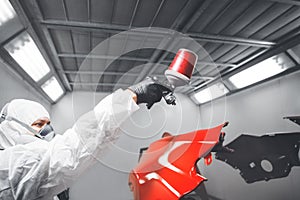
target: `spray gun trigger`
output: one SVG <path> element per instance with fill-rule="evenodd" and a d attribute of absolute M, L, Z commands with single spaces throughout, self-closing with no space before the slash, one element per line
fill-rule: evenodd
<path fill-rule="evenodd" d="M 163 96 L 167 104 L 176 105 L 176 98 L 173 94 L 172 92 L 165 92 L 164 91 Z"/>

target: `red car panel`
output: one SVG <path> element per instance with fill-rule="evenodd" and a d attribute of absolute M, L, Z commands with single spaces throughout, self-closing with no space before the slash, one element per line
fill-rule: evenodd
<path fill-rule="evenodd" d="M 175 136 L 168 136 L 151 143 L 146 152 L 144 152 L 137 166 L 130 172 L 129 181 L 130 188 L 134 195 L 134 200 L 175 200 L 190 192 L 200 184 L 206 178 L 197 173 L 195 165 L 199 158 L 205 157 L 205 163 L 210 164 L 212 158 L 210 152 L 214 146 L 218 143 L 222 127 L 226 124 L 222 124 L 213 128 L 203 130 L 199 130 L 192 132 Z"/>

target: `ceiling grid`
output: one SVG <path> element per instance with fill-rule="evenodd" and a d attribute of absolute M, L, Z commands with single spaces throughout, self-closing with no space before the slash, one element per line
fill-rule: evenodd
<path fill-rule="evenodd" d="M 208 54 L 203 53 L 203 49 L 195 49 L 199 55 L 196 72 L 191 84 L 197 89 L 206 84 L 211 84 L 221 77 L 227 77 L 269 55 L 287 51 L 293 44 L 285 45 L 286 41 L 294 41 L 295 46 L 300 33 L 300 2 L 295 0 L 151 0 L 59 0 L 44 1 L 32 0 L 10 0 L 16 9 L 23 10 L 25 16 L 30 20 L 23 22 L 25 28 L 30 26 L 36 34 L 36 39 L 40 42 L 53 66 L 53 72 L 67 91 L 78 90 L 97 92 L 110 92 L 119 87 L 126 87 L 131 84 L 139 82 L 149 75 L 157 75 L 163 78 L 166 66 L 170 64 L 175 54 L 170 51 L 185 47 L 195 48 L 190 41 L 182 41 L 176 32 L 184 34 L 200 44 Z M 117 34 L 126 31 L 142 27 L 125 35 L 119 43 L 113 39 L 105 47 L 107 52 L 102 55 L 88 55 L 99 44 Z M 111 55 L 117 44 L 121 44 L 118 50 L 124 54 L 115 61 Z M 193 87 L 180 89 L 176 91 L 188 94 L 193 91 Z M 157 45 L 158 49 L 144 49 L 148 44 Z M 137 46 L 137 50 L 126 53 L 130 48 Z M 13 37 L 20 35 L 17 30 Z M 78 72 L 83 63 L 84 69 Z M 156 27 L 162 29 L 151 29 Z"/>

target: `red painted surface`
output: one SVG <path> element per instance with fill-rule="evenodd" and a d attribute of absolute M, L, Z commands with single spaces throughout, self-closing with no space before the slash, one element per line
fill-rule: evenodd
<path fill-rule="evenodd" d="M 175 200 L 195 189 L 206 178 L 197 173 L 195 166 L 196 163 L 199 158 L 205 157 L 209 165 L 211 162 L 211 157 L 209 153 L 218 141 L 224 124 L 210 129 L 200 130 L 175 136 L 168 136 L 153 142 L 143 154 L 139 163 L 131 172 L 129 178 L 129 184 L 134 196 L 134 200 Z"/>

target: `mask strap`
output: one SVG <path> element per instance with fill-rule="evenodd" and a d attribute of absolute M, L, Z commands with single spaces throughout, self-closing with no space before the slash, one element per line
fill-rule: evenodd
<path fill-rule="evenodd" d="M 32 133 L 35 135 L 33 136 L 40 138 L 38 139 L 43 139 L 43 137 L 38 134 L 37 131 L 30 126 L 19 120 L 13 117 L 8 116 L 7 115 L 6 120 L 10 121 L 14 121 L 18 123 L 22 126 L 28 130 Z"/>
<path fill-rule="evenodd" d="M 25 128 L 28 129 L 28 130 L 36 135 L 36 133 L 37 131 L 30 126 L 19 120 L 13 117 L 8 116 L 7 115 L 5 119 L 9 121 L 14 121 L 18 123 Z"/>
<path fill-rule="evenodd" d="M 37 136 L 37 131 L 30 126 L 19 120 L 13 117 L 9 116 L 7 116 L 7 111 L 9 103 L 7 103 L 1 111 L 1 118 L 3 122 L 5 120 L 10 121 L 14 121 L 16 122 L 31 132 L 36 136 L 39 138 L 41 138 L 38 134 Z"/>
<path fill-rule="evenodd" d="M 9 103 L 7 103 L 3 108 L 1 111 L 0 116 L 1 114 L 1 119 L 2 121 L 0 123 L 5 120 L 10 121 L 14 121 L 16 122 L 34 134 L 34 136 L 40 139 L 43 139 L 50 140 L 50 138 L 52 139 L 55 135 L 54 131 L 51 131 L 54 133 L 49 134 L 49 136 L 48 137 L 44 136 L 42 136 L 34 129 L 30 126 L 19 120 L 13 117 L 7 116 L 7 111 Z"/>
<path fill-rule="evenodd" d="M 0 123 L 4 121 L 5 120 L 7 115 L 7 111 L 9 103 L 5 104 L 5 105 L 2 109 L 0 115 L 1 115 L 0 118 Z"/>

